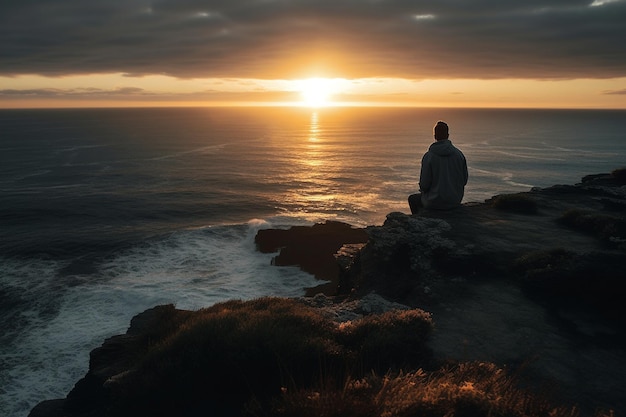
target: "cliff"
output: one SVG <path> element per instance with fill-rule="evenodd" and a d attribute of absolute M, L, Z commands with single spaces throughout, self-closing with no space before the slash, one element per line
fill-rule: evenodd
<path fill-rule="evenodd" d="M 626 182 L 624 169 L 583 178 L 579 184 L 554 186 L 522 193 L 496 196 L 482 203 L 468 204 L 451 211 L 425 211 L 415 216 L 391 212 L 383 225 L 360 229 L 335 221 L 307 227 L 263 230 L 257 234 L 258 250 L 275 253 L 274 265 L 297 265 L 325 281 L 299 300 L 260 300 L 249 303 L 227 303 L 197 312 L 179 311 L 170 306 L 158 306 L 135 317 L 127 333 L 110 339 L 92 353 L 89 372 L 64 399 L 46 401 L 35 407 L 29 416 L 78 416 L 141 415 L 150 409 L 181 415 L 289 415 L 287 405 L 275 406 L 275 402 L 289 387 L 303 389 L 321 378 L 319 360 L 332 368 L 349 369 L 356 374 L 334 373 L 324 366 L 327 386 L 330 379 L 363 378 L 370 371 L 380 374 L 393 370 L 437 370 L 446 364 L 473 363 L 491 364 L 515 376 L 515 387 L 541 393 L 558 404 L 570 404 L 585 416 L 599 409 L 626 412 L 622 389 L 626 384 L 626 320 L 622 310 L 626 298 L 622 290 L 626 277 Z M 466 395 L 471 390 L 473 404 L 494 404 L 494 400 L 476 400 L 476 391 L 459 379 L 455 407 L 468 402 Z M 319 389 L 296 401 L 301 408 L 320 395 Z M 223 321 L 242 331 L 230 345 L 221 345 L 233 335 Z M 274 323 L 284 319 L 285 335 Z M 491 384 L 493 392 L 508 384 Z M 201 336 L 188 336 L 202 326 Z M 336 401 L 333 415 L 340 415 Z M 344 397 L 352 392 L 344 385 Z M 488 415 L 474 410 L 470 415 Z"/>

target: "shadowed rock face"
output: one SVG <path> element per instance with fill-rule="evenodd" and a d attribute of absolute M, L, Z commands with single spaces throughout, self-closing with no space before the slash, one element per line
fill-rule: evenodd
<path fill-rule="evenodd" d="M 293 227 L 287 230 L 260 230 L 256 238 L 258 250 L 266 253 L 279 252 L 272 262 L 277 266 L 296 265 L 329 283 L 308 290 L 309 301 L 337 316 L 350 318 L 367 312 L 371 305 L 422 308 L 432 313 L 435 329 L 429 344 L 440 361 L 488 361 L 523 372 L 529 385 L 552 388 L 563 401 L 580 405 L 583 412 L 591 413 L 597 407 L 616 410 L 616 416 L 626 410 L 623 388 L 626 384 L 626 322 L 621 311 L 626 299 L 622 288 L 626 278 L 626 187 L 622 177 L 603 174 L 585 177 L 580 184 L 555 186 L 516 194 L 514 198 L 494 198 L 481 203 L 468 204 L 451 211 L 424 211 L 416 216 L 390 212 L 383 225 L 358 229 L 344 223 L 330 221 L 309 227 Z M 187 314 L 168 305 L 143 312 L 134 319 L 127 334 L 108 339 L 102 347 L 92 352 L 89 371 L 66 399 L 45 401 L 32 410 L 31 417 L 81 416 L 81 406 L 93 410 L 93 403 L 105 401 L 103 384 L 123 372 L 164 315 Z M 372 292 L 384 296 L 386 302 L 369 302 Z M 333 296 L 320 298 L 321 293 Z"/>
<path fill-rule="evenodd" d="M 298 266 L 303 270 L 310 273 L 319 279 L 331 282 L 309 290 L 307 295 L 313 295 L 318 292 L 322 292 L 328 295 L 336 295 L 338 290 L 338 282 L 340 267 L 334 255 L 346 244 L 363 244 L 367 242 L 368 236 L 364 229 L 355 228 L 348 224 L 335 221 L 327 221 L 327 222 L 310 226 L 295 226 L 286 230 L 276 229 L 259 230 L 255 238 L 257 248 L 260 252 L 265 253 L 280 252 L 272 261 L 275 266 Z"/>
<path fill-rule="evenodd" d="M 390 212 L 383 225 L 357 229 L 340 222 L 328 222 L 308 227 L 293 227 L 287 230 L 261 230 L 256 237 L 257 246 L 262 253 L 280 251 L 273 261 L 275 265 L 298 265 L 318 278 L 332 281 L 323 288 L 326 294 L 365 294 L 372 291 L 411 305 L 421 305 L 450 297 L 454 289 L 448 283 L 466 280 L 477 281 L 487 279 L 514 280 L 528 292 L 545 292 L 554 296 L 560 284 L 562 294 L 604 293 L 607 299 L 602 301 L 607 314 L 615 313 L 608 306 L 620 305 L 614 297 L 622 293 L 599 290 L 614 285 L 624 277 L 624 268 L 618 266 L 623 262 L 626 249 L 625 215 L 626 211 L 626 186 L 612 176 L 605 174 L 585 177 L 582 183 L 574 185 L 561 185 L 508 196 L 497 196 L 482 203 L 471 203 L 449 211 L 424 211 L 416 216 Z M 576 220 L 604 221 L 602 235 L 595 233 L 593 226 L 576 227 Z M 575 288 L 585 286 L 592 274 L 598 290 Z M 563 219 L 576 212 L 584 214 L 569 222 Z M 310 293 L 320 292 L 320 288 L 315 288 Z"/>
<path fill-rule="evenodd" d="M 90 360 L 88 372 L 75 386 L 65 399 L 60 399 L 44 401 L 32 409 L 29 417 L 99 416 L 105 415 L 105 408 L 109 401 L 110 393 L 106 386 L 131 368 L 141 357 L 145 351 L 145 346 L 150 343 L 154 333 L 162 331 L 164 321 L 174 321 L 173 317 L 184 316 L 190 312 L 175 309 L 173 305 L 164 305 L 149 309 L 133 317 L 129 328 L 125 334 L 114 336 L 105 340 L 102 345 L 90 352 Z"/>

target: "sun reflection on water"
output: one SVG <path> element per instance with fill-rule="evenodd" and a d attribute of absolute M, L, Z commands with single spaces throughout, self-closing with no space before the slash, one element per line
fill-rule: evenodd
<path fill-rule="evenodd" d="M 308 140 L 306 146 L 306 151 L 303 162 L 310 167 L 320 167 L 324 165 L 323 152 L 324 147 L 320 139 L 320 135 L 321 133 L 319 125 L 319 117 L 317 112 L 313 112 L 311 115 L 308 136 Z"/>
<path fill-rule="evenodd" d="M 346 186 L 346 184 L 357 184 L 363 181 L 363 176 L 368 174 L 363 169 L 363 153 L 372 152 L 369 144 L 359 146 L 354 143 L 354 131 L 346 132 L 340 125 L 338 128 L 335 109 L 312 109 L 300 118 L 289 136 L 291 140 L 283 142 L 282 154 L 290 160 L 289 170 L 281 172 L 281 183 L 289 185 L 279 199 L 285 214 L 309 221 L 318 222 L 329 220 L 345 221 L 356 224 L 355 213 L 362 211 L 369 214 L 371 207 L 381 203 L 378 189 L 385 184 L 376 182 L 369 184 L 364 183 L 358 190 Z"/>
<path fill-rule="evenodd" d="M 319 117 L 317 112 L 313 112 L 311 115 L 310 121 L 309 134 L 309 141 L 314 142 L 318 140 L 318 134 L 320 133 L 319 126 Z"/>
<path fill-rule="evenodd" d="M 324 137 L 324 131 L 320 124 L 320 113 L 314 110 L 310 116 L 306 142 L 304 144 L 300 158 L 300 183 L 305 185 L 301 191 L 300 198 L 304 206 L 304 212 L 324 212 L 328 214 L 336 210 L 338 202 L 337 183 L 336 179 L 342 169 L 338 164 L 337 156 L 333 153 L 332 138 Z"/>

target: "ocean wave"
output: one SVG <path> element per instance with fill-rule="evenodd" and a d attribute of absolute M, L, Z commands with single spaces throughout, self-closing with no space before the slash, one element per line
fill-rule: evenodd
<path fill-rule="evenodd" d="M 493 153 L 501 154 L 502 155 L 511 156 L 515 158 L 519 158 L 536 160 L 543 161 L 566 161 L 566 159 L 561 157 L 549 157 L 541 156 L 530 154 L 524 154 L 515 152 L 507 151 L 496 150 L 492 150 Z"/>
<path fill-rule="evenodd" d="M 151 158 L 148 158 L 148 160 L 157 161 L 168 159 L 175 158 L 191 154 L 211 154 L 222 150 L 228 144 L 224 143 L 225 144 L 218 144 L 206 146 L 184 151 L 176 152 L 169 154 Z"/>
<path fill-rule="evenodd" d="M 3 317 L 14 318 L 3 326 L 0 381 L 0 415 L 24 415 L 37 403 L 45 399 L 64 397 L 74 384 L 86 371 L 89 352 L 111 335 L 123 333 L 133 315 L 156 305 L 173 303 L 179 308 L 194 310 L 230 299 L 250 299 L 265 295 L 286 296 L 301 296 L 307 288 L 320 284 L 315 278 L 296 267 L 276 267 L 271 265 L 271 255 L 257 252 L 254 241 L 257 230 L 288 222 L 288 218 L 254 219 L 246 223 L 180 230 L 167 236 L 122 250 L 95 263 L 95 272 L 76 275 L 66 271 L 71 261 L 51 261 L 27 259 L 3 259 L 0 271 L 0 291 Z"/>

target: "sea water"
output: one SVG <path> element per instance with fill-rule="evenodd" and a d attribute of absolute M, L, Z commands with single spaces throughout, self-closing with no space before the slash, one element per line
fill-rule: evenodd
<path fill-rule="evenodd" d="M 467 155 L 470 176 L 464 202 L 481 201 L 498 194 L 579 182 L 582 176 L 626 167 L 626 110 L 525 110 L 366 108 L 182 108 L 176 109 L 73 109 L 0 111 L 0 416 L 24 416 L 41 400 L 64 397 L 88 369 L 89 352 L 110 336 L 125 332 L 133 315 L 158 304 L 171 304 L 183 309 L 197 309 L 230 299 L 250 299 L 262 296 L 298 296 L 319 283 L 296 267 L 272 267 L 270 255 L 255 251 L 254 237 L 259 229 L 337 220 L 360 226 L 381 224 L 390 211 L 409 212 L 406 197 L 417 190 L 421 157 L 432 141 L 432 127 L 438 119 L 450 124 L 450 139 Z"/>

